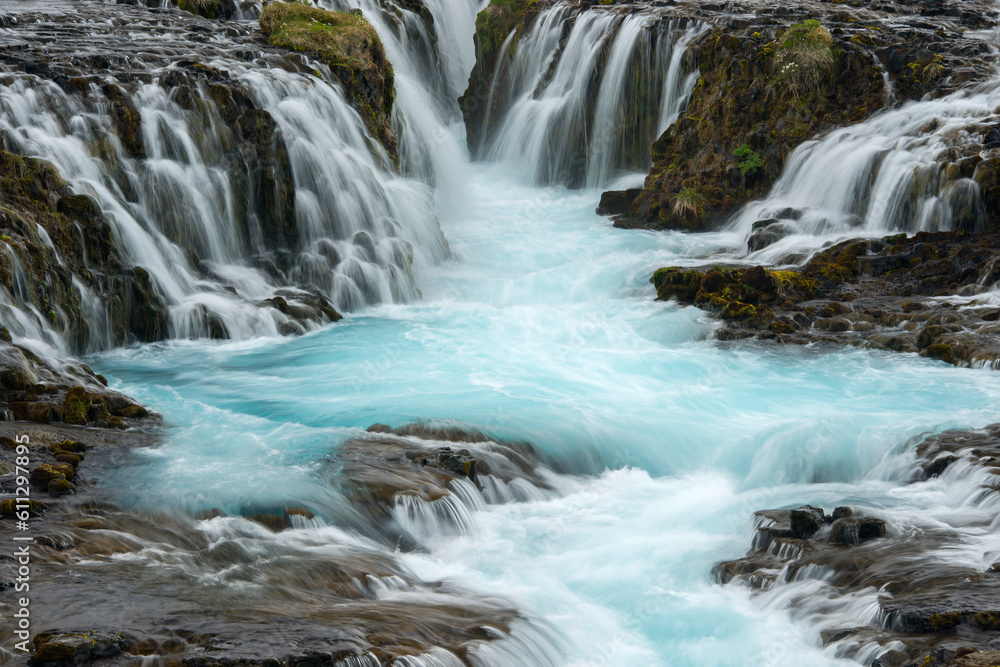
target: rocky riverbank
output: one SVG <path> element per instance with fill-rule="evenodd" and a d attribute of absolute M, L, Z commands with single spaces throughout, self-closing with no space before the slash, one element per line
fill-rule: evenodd
<path fill-rule="evenodd" d="M 757 596 L 792 594 L 801 613 L 815 613 L 811 595 L 823 595 L 827 618 L 822 634 L 824 645 L 835 647 L 838 655 L 878 667 L 914 667 L 994 665 L 1000 658 L 996 637 L 1000 624 L 1000 565 L 987 547 L 981 554 L 962 537 L 971 530 L 990 531 L 989 521 L 974 510 L 978 507 L 988 508 L 997 502 L 997 465 L 1000 461 L 1000 424 L 978 430 L 945 432 L 916 444 L 908 473 L 911 485 L 939 484 L 943 478 L 965 478 L 981 484 L 953 524 L 901 525 L 881 516 L 877 507 L 832 507 L 829 514 L 819 507 L 758 511 L 754 516 L 755 533 L 751 549 L 744 558 L 719 563 L 713 571 L 719 583 L 748 586 L 758 591 Z M 877 604 L 877 610 L 853 611 L 846 617 L 837 611 L 861 599 Z M 965 559 L 948 556 L 968 547 L 976 554 Z M 801 594 L 790 590 L 802 585 Z"/>
<path fill-rule="evenodd" d="M 128 431 L 0 421 L 0 465 L 4 466 L 3 491 L 13 493 L 16 437 L 28 438 L 33 492 L 29 524 L 33 542 L 31 666 L 66 667 L 100 660 L 102 664 L 119 664 L 139 656 L 165 658 L 184 665 L 388 665 L 405 656 L 432 655 L 465 662 L 485 643 L 507 640 L 525 620 L 506 601 L 475 595 L 452 584 L 421 581 L 386 550 L 350 538 L 325 524 L 312 510 L 329 512 L 331 508 L 278 507 L 230 517 L 215 509 L 195 517 L 122 507 L 110 498 L 104 483 L 120 465 L 134 464 L 135 448 L 160 446 L 155 422 L 142 422 Z M 394 429 L 375 424 L 366 435 L 339 445 L 331 454 L 338 473 L 332 480 L 369 527 L 372 514 L 396 528 L 377 537 L 388 545 L 422 548 L 397 520 L 408 498 L 427 509 L 409 518 L 433 521 L 435 510 L 456 492 L 482 494 L 481 502 L 510 500 L 518 488 L 543 487 L 530 445 L 497 443 L 478 430 L 439 424 L 411 424 Z M 0 500 L 4 534 L 13 533 L 14 499 Z M 13 597 L 14 565 L 2 566 L 3 598 Z M 6 625 L 0 632 L 5 647 L 13 643 L 12 629 Z M 236 582 L 255 580 L 252 590 L 242 590 Z M 448 506 L 460 508 L 463 497 Z"/>

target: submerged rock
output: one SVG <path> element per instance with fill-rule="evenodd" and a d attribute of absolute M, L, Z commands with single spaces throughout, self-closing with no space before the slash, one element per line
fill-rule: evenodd
<path fill-rule="evenodd" d="M 483 497 L 482 502 L 504 502 L 522 498 L 529 488 L 538 495 L 549 487 L 542 474 L 542 466 L 530 444 L 498 441 L 478 430 L 450 425 L 415 423 L 394 428 L 377 423 L 368 429 L 371 436 L 349 440 L 338 446 L 332 456 L 339 465 L 336 481 L 350 500 L 371 520 L 383 526 L 393 534 L 392 521 L 393 512 L 404 497 L 430 503 L 454 496 L 455 482 L 461 480 L 470 484 L 474 493 Z"/>

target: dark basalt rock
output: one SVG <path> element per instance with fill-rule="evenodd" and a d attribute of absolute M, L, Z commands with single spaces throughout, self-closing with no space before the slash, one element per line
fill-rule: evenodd
<path fill-rule="evenodd" d="M 881 240 L 862 239 L 842 242 L 815 254 L 800 270 L 776 271 L 754 266 L 746 269 L 715 267 L 698 269 L 670 267 L 657 270 L 651 280 L 657 290 L 657 298 L 702 307 L 718 314 L 727 324 L 714 334 L 720 340 L 737 340 L 751 337 L 783 343 L 835 343 L 909 352 L 961 366 L 1000 367 L 1000 345 L 995 308 L 986 305 L 958 308 L 944 300 L 921 298 L 957 295 L 972 297 L 1000 280 L 1000 234 L 955 232 L 892 235 Z"/>
<path fill-rule="evenodd" d="M 789 515 L 790 531 L 792 537 L 799 538 L 805 538 L 812 537 L 827 520 L 822 509 L 810 506 L 804 506 L 798 509 L 790 511 Z"/>
<path fill-rule="evenodd" d="M 883 519 L 870 517 L 855 518 L 841 518 L 834 521 L 831 526 L 829 540 L 832 544 L 847 545 L 853 545 L 886 536 L 886 525 Z"/>
<path fill-rule="evenodd" d="M 613 216 L 617 217 L 627 215 L 630 211 L 633 203 L 641 192 L 641 189 L 631 189 L 622 191 L 607 191 L 602 194 L 597 210 L 597 215 Z"/>

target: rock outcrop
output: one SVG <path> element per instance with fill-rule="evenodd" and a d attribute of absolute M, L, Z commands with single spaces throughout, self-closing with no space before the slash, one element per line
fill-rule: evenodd
<path fill-rule="evenodd" d="M 962 231 L 890 236 L 880 240 L 857 240 L 842 242 L 816 254 L 801 269 L 774 271 L 760 267 L 707 267 L 702 269 L 670 267 L 658 270 L 651 280 L 657 289 L 657 298 L 702 307 L 718 314 L 725 324 L 714 334 L 721 340 L 756 338 L 791 344 L 824 343 L 862 345 L 878 349 L 913 352 L 960 366 L 1000 366 L 999 310 L 991 300 L 977 301 L 977 295 L 987 292 L 1000 278 L 1000 237 L 995 233 L 972 234 Z"/>
<path fill-rule="evenodd" d="M 653 166 L 640 194 L 609 212 L 620 218 L 616 226 L 697 231 L 712 229 L 745 204 L 767 193 L 795 147 L 836 127 L 859 122 L 885 106 L 927 96 L 936 97 L 989 76 L 988 46 L 971 34 L 995 21 L 987 6 L 974 3 L 941 2 L 928 12 L 914 15 L 909 5 L 884 3 L 876 7 L 821 3 L 793 7 L 753 6 L 754 20 L 706 16 L 717 27 L 691 48 L 700 76 L 685 113 L 652 147 Z M 980 146 L 970 146 L 966 156 L 947 156 L 952 163 L 977 154 Z"/>
<path fill-rule="evenodd" d="M 335 664 L 392 665 L 402 658 L 431 654 L 438 660 L 466 662 L 486 643 L 505 640 L 524 619 L 503 599 L 475 595 L 452 583 L 421 581 L 386 549 L 373 548 L 367 540 L 340 539 L 336 529 L 317 540 L 313 533 L 274 535 L 290 526 L 266 514 L 237 518 L 209 511 L 198 518 L 119 506 L 102 485 L 105 475 L 135 448 L 160 444 L 154 432 L 0 422 L 0 466 L 13 470 L 17 455 L 30 458 L 31 502 L 0 501 L 0 532 L 12 531 L 18 512 L 28 512 L 34 542 L 31 548 L 32 631 L 30 666 L 50 667 L 157 658 L 187 665 L 274 665 Z M 437 475 L 469 477 L 471 460 L 436 456 L 446 439 L 458 445 L 487 448 L 471 431 L 412 425 L 378 437 L 408 443 L 435 442 L 427 468 Z M 388 460 L 377 447 L 363 462 L 359 453 L 350 465 L 357 476 L 367 464 L 375 477 L 398 465 L 401 476 L 409 477 L 415 464 L 407 458 Z M 0 591 L 12 588 L 17 569 L 0 563 Z M 285 508 L 284 516 L 313 520 L 306 508 Z M 28 436 L 27 454 L 19 453 L 14 437 Z M 4 493 L 13 492 L 14 475 L 0 478 Z M 171 564 L 166 567 L 152 553 L 169 553 Z M 128 599 L 128 614 L 121 614 L 121 600 Z M 205 585 L 212 578 L 224 583 Z"/>
<path fill-rule="evenodd" d="M 201 259 L 212 254 L 203 234 L 190 232 L 188 212 L 176 207 L 177 192 L 144 185 L 136 176 L 150 156 L 137 93 L 150 82 L 162 87 L 195 125 L 195 135 L 216 141 L 231 191 L 240 194 L 224 204 L 234 223 L 232 242 L 246 249 L 247 263 L 287 289 L 277 289 L 270 299 L 253 299 L 256 306 L 278 310 L 283 334 L 341 318 L 322 290 L 295 273 L 305 243 L 296 214 L 295 189 L 286 143 L 272 115 L 260 107 L 251 87 L 230 71 L 190 59 L 204 32 L 223 29 L 222 25 L 173 11 L 159 13 L 139 7 L 125 8 L 140 29 L 170 35 L 159 50 L 137 40 L 122 39 L 115 26 L 103 21 L 100 8 L 75 5 L 69 17 L 54 9 L 30 7 L 24 20 L 11 22 L 15 34 L 0 47 L 0 66 L 13 81 L 30 79 L 53 107 L 78 105 L 79 111 L 96 118 L 86 135 L 85 149 L 110 177 L 103 187 L 120 190 L 120 202 L 149 204 L 166 223 L 165 233 L 207 285 L 216 282 L 220 299 L 242 296 Z M 133 342 L 152 342 L 175 334 L 168 325 L 171 303 L 151 267 L 139 265 L 124 248 L 121 230 L 115 232 L 110 217 L 93 199 L 70 188 L 51 164 L 14 153 L 23 150 L 13 132 L 0 156 L 0 238 L 7 250 L 0 253 L 0 284 L 32 321 L 24 326 L 57 334 L 70 352 L 87 352 Z M 226 25 L 226 34 L 244 47 L 247 59 L 264 53 L 295 72 L 306 65 L 290 59 L 287 47 L 269 47 L 249 25 Z M 188 315 L 199 335 L 225 339 L 232 334 L 220 317 L 203 307 Z M 118 51 L 107 55 L 79 45 L 101 39 L 118 39 Z M 142 226 L 145 211 L 129 209 Z M 93 26 L 93 34 L 83 34 L 77 25 Z M 24 40 L 36 45 L 30 52 L 20 47 Z M 384 91 L 391 109 L 391 84 Z M 371 51 L 381 53 L 381 45 L 371 44 Z M 160 146 L 161 153 L 177 148 Z"/>
<path fill-rule="evenodd" d="M 144 268 L 124 266 L 115 248 L 110 226 L 92 199 L 83 195 L 74 195 L 52 167 L 46 163 L 0 150 L 0 238 L 7 252 L 0 254 L 0 284 L 20 301 L 33 306 L 36 313 L 46 318 L 48 326 L 59 332 L 72 348 L 83 350 L 124 343 L 131 340 L 150 341 L 161 338 L 166 317 L 165 305 L 156 294 Z M 81 285 L 92 295 L 100 294 L 110 331 L 93 330 L 102 324 L 82 301 Z M 123 106 L 123 114 L 135 113 L 133 108 Z"/>
<path fill-rule="evenodd" d="M 369 523 L 378 526 L 390 540 L 405 548 L 416 548 L 419 537 L 408 533 L 397 524 L 396 512 L 401 508 L 429 516 L 440 515 L 445 529 L 463 530 L 464 526 L 456 524 L 455 511 L 463 512 L 457 505 L 469 504 L 470 499 L 462 494 L 472 494 L 471 503 L 501 503 L 541 496 L 550 488 L 543 474 L 543 468 L 532 446 L 528 443 L 498 441 L 479 430 L 450 424 L 412 423 L 394 429 L 379 423 L 368 428 L 368 436 L 349 440 L 339 445 L 331 456 L 337 467 L 335 483 Z"/>

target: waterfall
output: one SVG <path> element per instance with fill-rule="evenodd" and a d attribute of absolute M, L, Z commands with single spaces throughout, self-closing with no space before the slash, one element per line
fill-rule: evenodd
<path fill-rule="evenodd" d="M 109 224 L 124 265 L 143 267 L 168 311 L 164 334 L 175 337 L 220 336 L 238 338 L 287 333 L 324 320 L 322 298 L 344 311 L 379 303 L 410 301 L 419 295 L 414 274 L 447 256 L 447 246 L 436 220 L 433 189 L 420 179 L 401 177 L 338 88 L 309 73 L 333 80 L 323 66 L 298 56 L 256 52 L 249 59 L 220 34 L 216 44 L 183 43 L 211 74 L 207 81 L 190 73 L 191 63 L 167 58 L 149 64 L 131 91 L 129 79 L 118 81 L 122 96 L 142 117 L 138 137 L 119 137 L 115 130 L 115 105 L 104 85 L 90 81 L 83 91 L 66 90 L 52 81 L 28 74 L 8 76 L 0 87 L 0 131 L 5 149 L 50 162 L 75 193 L 92 196 Z M 6 295 L 4 309 L 20 313 L 7 319 L 15 336 L 37 338 L 40 330 L 55 327 L 30 309 L 32 305 L 17 293 Z M 97 312 L 78 280 L 75 287 L 89 315 L 101 319 L 85 344 L 59 343 L 62 352 L 109 347 L 107 315 Z M 430 117 L 425 126 L 444 114 L 424 109 L 400 113 Z M 403 162 L 420 151 L 404 140 L 400 147 Z M 58 343 L 65 333 L 58 328 L 44 338 Z M 122 144 L 141 140 L 143 155 Z M 246 113 L 235 120 L 227 103 Z"/>
<path fill-rule="evenodd" d="M 480 157 L 516 166 L 532 183 L 561 183 L 572 186 L 600 187 L 625 172 L 639 171 L 649 167 L 648 147 L 676 119 L 698 78 L 684 58 L 689 44 L 707 28 L 702 24 L 649 12 L 631 14 L 597 8 L 577 14 L 569 6 L 559 5 L 545 10 L 516 44 L 509 38 L 504 45 L 489 93 L 489 110 L 500 100 L 501 113 L 485 119 Z M 566 22 L 573 23 L 569 36 L 563 39 Z"/>
<path fill-rule="evenodd" d="M 453 215 L 461 205 L 464 173 L 468 158 L 457 100 L 466 86 L 468 75 L 475 61 L 473 42 L 476 14 L 482 8 L 483 0 L 432 0 L 423 5 L 430 14 L 429 20 L 412 6 L 376 0 L 316 0 L 316 6 L 337 11 L 349 11 L 358 7 L 378 33 L 394 67 L 397 96 L 392 121 L 399 142 L 400 166 L 404 174 L 433 185 L 436 208 L 438 215 Z"/>
<path fill-rule="evenodd" d="M 959 228 L 981 232 L 986 223 L 980 190 L 975 178 L 979 150 L 986 141 L 982 124 L 993 118 L 1000 99 L 1000 81 L 993 81 L 937 99 L 914 102 L 881 113 L 859 124 L 837 129 L 823 137 L 802 144 L 791 153 L 784 171 L 767 198 L 749 204 L 734 219 L 731 226 L 746 239 L 758 231 L 782 238 L 759 253 L 762 260 L 777 259 L 828 239 L 852 236 L 879 236 L 894 232 L 945 231 Z"/>

